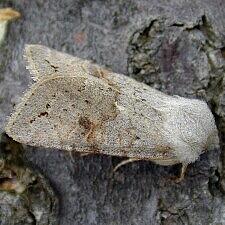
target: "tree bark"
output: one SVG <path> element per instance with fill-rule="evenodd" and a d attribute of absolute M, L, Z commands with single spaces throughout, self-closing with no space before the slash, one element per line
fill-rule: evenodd
<path fill-rule="evenodd" d="M 169 178 L 179 173 L 180 166 L 165 167 L 156 165 L 150 162 L 139 161 L 123 166 L 113 175 L 112 170 L 122 159 L 115 157 L 92 155 L 81 157 L 75 155 L 71 156 L 63 151 L 35 148 L 23 146 L 24 150 L 16 154 L 15 158 L 6 159 L 15 149 L 11 145 L 12 140 L 3 136 L 1 140 L 1 156 L 11 168 L 14 164 L 18 167 L 35 171 L 37 183 L 42 183 L 43 175 L 47 181 L 43 181 L 46 199 L 32 193 L 36 191 L 41 194 L 40 189 L 33 189 L 26 192 L 26 197 L 34 202 L 27 203 L 19 199 L 22 193 L 17 193 L 14 197 L 8 190 L 0 191 L 0 224 L 32 224 L 89 225 L 105 225 L 126 224 L 130 225 L 169 224 L 225 224 L 225 206 L 224 202 L 225 184 L 225 156 L 223 152 L 225 128 L 225 84 L 224 80 L 225 64 L 225 1 L 219 0 L 199 0 L 187 1 L 183 0 L 169 1 L 147 0 L 96 1 L 68 0 L 50 1 L 38 0 L 32 1 L 26 0 L 14 1 L 7 0 L 0 3 L 0 7 L 11 7 L 21 12 L 22 18 L 10 24 L 6 38 L 0 48 L 0 132 L 4 134 L 4 126 L 8 117 L 22 94 L 28 87 L 31 80 L 23 59 L 24 44 L 42 44 L 79 57 L 92 60 L 99 64 L 107 66 L 116 72 L 125 74 L 150 85 L 166 93 L 195 98 L 205 99 L 215 116 L 221 139 L 221 148 L 203 154 L 198 161 L 189 166 L 184 180 L 177 184 Z M 14 204 L 13 208 L 23 213 L 12 214 L 13 209 L 9 208 Z M 44 211 L 49 212 L 48 216 L 42 217 Z M 17 156 L 23 163 L 18 165 Z M 30 187 L 26 182 L 26 191 Z M 34 183 L 28 183 L 34 188 Z M 32 219 L 24 221 L 28 217 Z"/>

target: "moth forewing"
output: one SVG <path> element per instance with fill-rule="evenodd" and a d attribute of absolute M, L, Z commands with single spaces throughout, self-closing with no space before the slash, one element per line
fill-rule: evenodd
<path fill-rule="evenodd" d="M 70 55 L 53 50 L 41 45 L 25 45 L 24 54 L 24 58 L 26 62 L 26 67 L 30 72 L 34 81 L 36 81 L 40 79 L 44 79 L 49 76 L 52 75 L 66 76 L 70 76 L 75 74 L 76 76 L 80 74 L 79 73 L 83 74 L 86 72 L 81 67 L 90 62 L 87 60 L 83 60 L 79 58 L 70 56 Z"/>
<path fill-rule="evenodd" d="M 169 165 L 177 163 L 187 164 L 195 161 L 202 152 L 210 145 L 218 145 L 218 134 L 213 116 L 206 103 L 200 100 L 188 99 L 176 96 L 169 96 L 146 85 L 138 82 L 128 77 L 108 71 L 90 62 L 55 51 L 39 45 L 26 46 L 25 53 L 30 71 L 36 78 L 36 83 L 32 85 L 11 117 L 6 128 L 6 132 L 17 141 L 34 146 L 40 146 L 71 151 L 89 152 L 128 157 L 134 159 L 151 160 L 163 165 Z"/>
<path fill-rule="evenodd" d="M 7 133 L 16 140 L 25 144 L 45 147 L 88 152 L 93 151 L 100 153 L 114 155 L 150 159 L 165 158 L 169 148 L 161 145 L 157 146 L 153 141 L 148 141 L 145 132 L 140 139 L 136 133 L 138 128 L 134 119 L 139 120 L 124 109 L 118 111 L 116 103 L 118 92 L 102 81 L 98 81 L 98 78 L 89 76 L 77 77 L 50 76 L 44 80 L 40 81 L 33 85 L 20 104 L 11 118 L 6 129 Z"/>

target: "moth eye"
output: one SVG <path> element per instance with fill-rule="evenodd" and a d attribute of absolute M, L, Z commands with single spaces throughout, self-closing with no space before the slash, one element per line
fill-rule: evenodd
<path fill-rule="evenodd" d="M 68 110 L 64 108 L 63 111 L 67 111 Z"/>
<path fill-rule="evenodd" d="M 88 105 L 90 102 L 86 99 L 85 100 L 85 101 Z"/>

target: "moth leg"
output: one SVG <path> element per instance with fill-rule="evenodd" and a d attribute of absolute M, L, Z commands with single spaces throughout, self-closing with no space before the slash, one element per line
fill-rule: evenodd
<path fill-rule="evenodd" d="M 176 183 L 180 183 L 184 178 L 186 170 L 188 165 L 186 164 L 182 164 L 181 172 L 179 177 L 177 177 L 175 181 Z"/>
<path fill-rule="evenodd" d="M 5 161 L 4 160 L 0 160 L 0 172 L 4 169 L 5 165 Z"/>
<path fill-rule="evenodd" d="M 73 156 L 73 151 L 69 151 L 68 153 L 71 160 L 73 164 L 75 164 L 74 155 Z"/>
<path fill-rule="evenodd" d="M 87 156 L 92 154 L 94 153 L 86 152 L 82 152 L 84 153 L 80 153 L 81 158 L 82 157 Z"/>
<path fill-rule="evenodd" d="M 124 160 L 119 163 L 113 170 L 113 172 L 116 172 L 118 169 L 119 168 L 124 165 L 129 163 L 141 160 L 142 159 L 131 158 L 130 159 Z"/>

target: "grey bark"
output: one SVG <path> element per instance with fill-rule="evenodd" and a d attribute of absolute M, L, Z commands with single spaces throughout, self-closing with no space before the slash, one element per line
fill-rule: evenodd
<path fill-rule="evenodd" d="M 221 0 L 169 1 L 146 0 L 96 1 L 53 0 L 19 1 L 8 0 L 0 3 L 1 7 L 11 6 L 21 12 L 22 18 L 10 25 L 6 39 L 0 49 L 0 129 L 3 134 L 6 120 L 22 93 L 26 90 L 31 79 L 23 61 L 23 48 L 26 43 L 42 44 L 83 58 L 91 59 L 99 64 L 106 65 L 114 71 L 128 75 L 170 94 L 178 94 L 182 96 L 202 98 L 208 102 L 215 116 L 221 137 L 221 149 L 203 154 L 197 162 L 189 166 L 185 180 L 178 185 L 168 178 L 179 172 L 179 166 L 167 167 L 159 166 L 149 162 L 138 162 L 126 165 L 112 175 L 112 169 L 121 159 L 116 157 L 102 156 L 73 157 L 62 151 L 32 148 L 24 146 L 24 150 L 16 155 L 24 162 L 20 167 L 24 169 L 27 167 L 39 176 L 37 170 L 50 182 L 44 182 L 45 199 L 32 195 L 33 192 L 26 192 L 26 197 L 34 196 L 32 200 L 41 203 L 35 208 L 33 203 L 21 203 L 21 194 L 17 193 L 13 195 L 7 191 L 0 191 L 0 224 L 54 224 L 67 225 L 80 224 L 84 225 L 127 224 L 132 225 L 163 224 L 211 224 L 216 225 L 225 224 L 225 206 L 224 202 L 225 184 L 224 168 L 225 164 L 225 156 L 223 152 L 225 127 L 225 111 L 224 106 L 225 86 L 224 82 L 225 62 L 225 2 Z M 18 163 L 17 158 L 6 160 L 7 155 L 12 153 L 5 153 L 11 140 L 2 138 L 1 152 L 5 152 L 1 157 L 11 166 Z M 39 212 L 48 211 L 49 218 L 37 216 Z M 4 216 L 8 213 L 13 212 L 15 208 L 20 212 L 11 216 Z M 59 199 L 59 211 L 57 215 L 57 199 Z M 40 189 L 33 189 L 33 191 L 40 193 Z M 24 222 L 28 216 L 32 219 Z M 55 217 L 59 221 L 55 224 Z"/>

